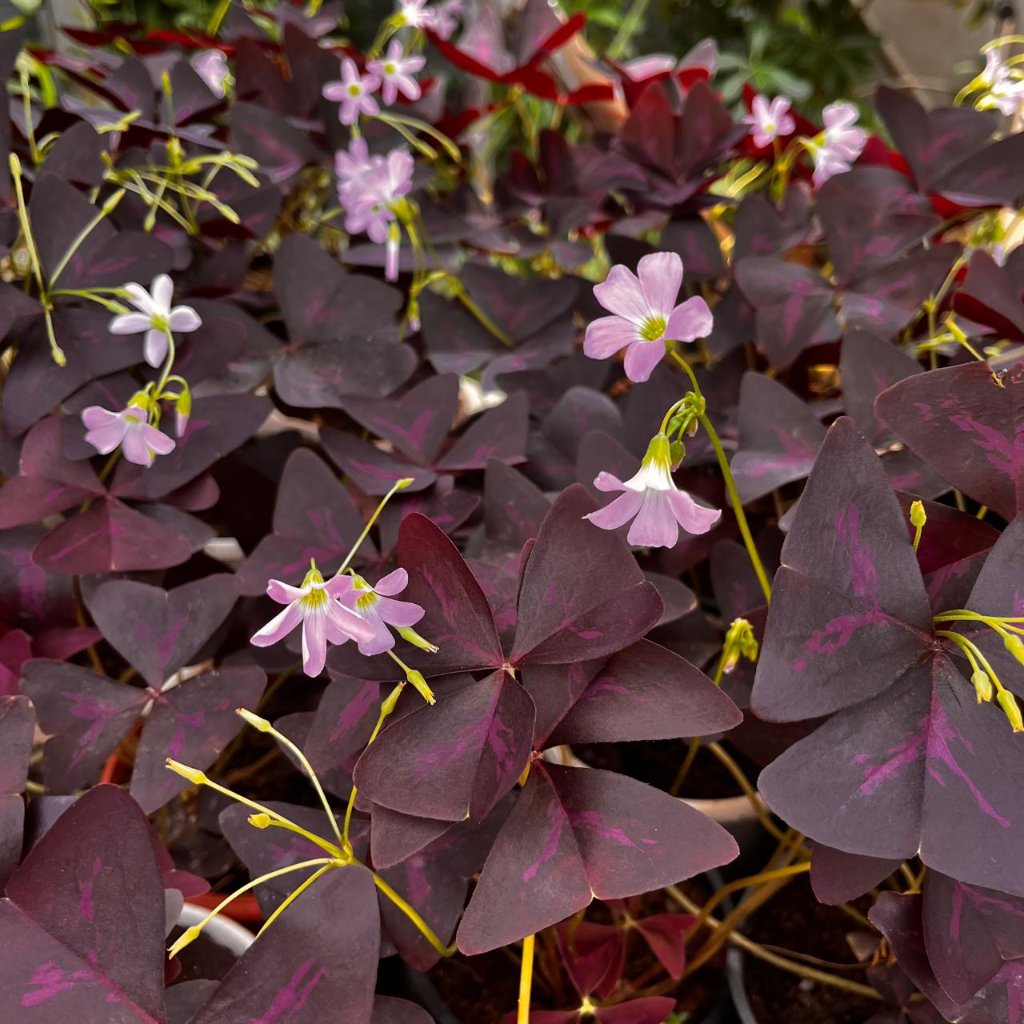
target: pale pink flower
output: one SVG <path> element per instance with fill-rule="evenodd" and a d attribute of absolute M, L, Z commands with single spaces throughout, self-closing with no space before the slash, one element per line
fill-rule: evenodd
<path fill-rule="evenodd" d="M 373 165 L 373 171 L 348 180 L 345 190 L 339 186 L 339 200 L 346 212 L 345 230 L 351 234 L 366 232 L 373 242 L 384 244 L 388 238 L 389 225 L 395 218 L 393 206 L 411 190 L 414 160 L 406 149 L 394 149 L 384 158 L 373 158 L 378 162 Z"/>
<path fill-rule="evenodd" d="M 338 181 L 338 191 L 340 200 L 344 203 L 346 196 L 371 186 L 375 176 L 383 163 L 383 158 L 378 156 L 370 156 L 365 138 L 359 137 L 351 141 L 348 150 L 339 150 L 335 157 L 335 168 Z"/>
<path fill-rule="evenodd" d="M 269 646 L 282 640 L 301 624 L 303 670 L 307 676 L 317 677 L 324 668 L 328 643 L 342 644 L 351 638 L 361 643 L 371 642 L 375 634 L 372 626 L 337 600 L 352 591 L 352 580 L 345 576 L 336 576 L 326 582 L 312 561 L 311 566 L 299 588 L 273 579 L 268 582 L 267 593 L 273 600 L 287 607 L 251 637 L 251 644 L 260 647 Z"/>
<path fill-rule="evenodd" d="M 383 58 L 366 63 L 368 71 L 380 80 L 381 99 L 386 106 L 392 105 L 400 94 L 413 102 L 421 97 L 421 87 L 413 75 L 422 70 L 426 62 L 425 57 L 421 55 L 413 55 L 405 56 L 401 42 L 396 39 L 392 39 Z"/>
<path fill-rule="evenodd" d="M 792 134 L 796 128 L 795 120 L 790 113 L 791 101 L 783 96 L 778 96 L 769 101 L 762 95 L 757 95 L 752 100 L 750 113 L 743 118 L 743 122 L 751 127 L 750 134 L 755 146 L 762 148 L 769 146 L 778 138 Z"/>
<path fill-rule="evenodd" d="M 397 24 L 401 27 L 409 27 L 417 29 L 428 27 L 433 17 L 433 11 L 427 8 L 427 0 L 401 0 L 396 17 Z"/>
<path fill-rule="evenodd" d="M 144 405 L 130 404 L 118 413 L 99 406 L 89 406 L 81 412 L 81 419 L 87 430 L 85 440 L 101 454 L 109 454 L 121 445 L 123 455 L 128 462 L 147 467 L 153 463 L 155 456 L 169 454 L 175 447 L 175 441 L 150 424 L 147 411 Z"/>
<path fill-rule="evenodd" d="M 427 16 L 427 26 L 440 38 L 444 40 L 449 39 L 458 26 L 458 18 L 463 12 L 462 0 L 445 0 L 426 12 Z"/>
<path fill-rule="evenodd" d="M 216 96 L 224 97 L 226 90 L 226 83 L 229 76 L 229 71 L 225 54 L 216 48 L 202 51 L 194 56 L 190 62 L 193 69 Z"/>
<path fill-rule="evenodd" d="M 607 492 L 619 491 L 624 492 L 608 505 L 584 517 L 602 529 L 614 530 L 633 520 L 627 535 L 630 544 L 643 547 L 673 547 L 677 542 L 680 528 L 692 535 L 707 533 L 718 521 L 722 511 L 697 504 L 689 494 L 676 488 L 671 473 L 670 443 L 666 435 L 658 434 L 652 440 L 638 472 L 630 480 L 622 481 L 610 473 L 600 472 L 593 484 L 599 490 Z"/>
<path fill-rule="evenodd" d="M 862 152 L 867 141 L 867 133 L 856 124 L 859 114 L 857 108 L 850 102 L 838 102 L 826 106 L 823 111 L 824 131 L 818 139 L 806 142 L 814 164 L 813 179 L 815 185 L 820 186 L 831 177 L 849 170 Z"/>
<path fill-rule="evenodd" d="M 202 324 L 202 320 L 192 307 L 181 305 L 172 308 L 173 282 L 167 274 L 159 274 L 153 281 L 149 292 L 138 283 L 132 282 L 123 286 L 129 302 L 139 311 L 118 315 L 110 322 L 108 329 L 112 334 L 125 335 L 145 332 L 144 355 L 146 361 L 150 366 L 159 367 L 168 354 L 168 334 L 172 332 L 187 333 L 196 331 Z"/>
<path fill-rule="evenodd" d="M 327 83 L 323 86 L 322 95 L 329 100 L 339 103 L 339 120 L 343 125 L 350 126 L 356 123 L 361 115 L 371 116 L 379 112 L 379 106 L 373 95 L 380 83 L 378 78 L 373 74 L 361 75 L 354 60 L 347 57 L 341 61 L 341 80 Z"/>
<path fill-rule="evenodd" d="M 587 326 L 584 341 L 584 353 L 592 358 L 603 360 L 625 348 L 624 366 L 627 377 L 634 382 L 645 382 L 666 351 L 666 341 L 690 342 L 709 334 L 713 325 L 712 314 L 703 298 L 694 297 L 676 305 L 683 278 L 682 259 L 675 253 L 662 252 L 645 255 L 639 262 L 636 276 L 623 265 L 614 265 L 604 282 L 594 287 L 594 294 L 601 306 L 614 315 L 600 318 Z"/>
<path fill-rule="evenodd" d="M 404 569 L 398 569 L 381 578 L 373 587 L 359 575 L 353 576 L 353 587 L 339 599 L 343 606 L 361 618 L 374 633 L 370 639 L 357 642 L 361 654 L 370 656 L 382 653 L 394 647 L 395 639 L 389 627 L 410 628 L 424 617 L 424 609 L 415 603 L 395 600 L 394 596 L 402 592 L 408 584 L 408 575 Z"/>
<path fill-rule="evenodd" d="M 1005 116 L 1009 117 L 1015 115 L 1024 101 L 1024 82 L 1015 77 L 1009 66 L 1005 64 L 999 50 L 990 50 L 986 55 L 986 66 L 979 76 L 980 80 L 987 88 L 987 94 L 977 103 L 981 109 L 996 109 Z"/>

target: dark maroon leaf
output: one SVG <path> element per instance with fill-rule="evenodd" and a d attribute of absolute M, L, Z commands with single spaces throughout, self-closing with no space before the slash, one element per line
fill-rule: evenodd
<path fill-rule="evenodd" d="M 299 583 L 314 557 L 323 574 L 333 572 L 361 532 L 363 521 L 348 492 L 325 463 L 310 450 L 301 447 L 290 456 L 281 474 L 274 511 L 273 533 L 263 538 L 255 550 L 240 568 L 236 577 L 239 592 L 246 595 L 265 594 L 268 580 L 274 578 L 287 582 Z M 374 552 L 372 541 L 363 541 L 361 553 L 372 558 Z"/>
<path fill-rule="evenodd" d="M 72 1019 L 83 1024 L 150 1024 L 163 1019 L 164 903 L 147 821 L 133 800 L 115 787 L 100 786 L 80 798 L 35 845 L 9 882 L 0 911 L 7 949 L 0 965 L 0 987 L 8 1006 L 17 1007 L 17 1019 L 28 1024 L 54 1024 Z"/>
<path fill-rule="evenodd" d="M 177 440 L 173 451 L 156 459 L 152 467 L 144 468 L 120 461 L 111 490 L 121 498 L 160 499 L 190 482 L 249 439 L 265 421 L 273 406 L 266 398 L 247 394 L 228 395 L 195 399 L 186 430 Z"/>
<path fill-rule="evenodd" d="M 922 905 L 923 936 L 929 962 L 938 982 L 949 997 L 957 1003 L 966 1003 L 1001 970 L 1004 961 L 1024 957 L 1024 900 L 991 890 L 966 885 L 932 870 L 927 876 Z"/>
<path fill-rule="evenodd" d="M 151 696 L 147 690 L 114 682 L 75 665 L 47 659 L 35 659 L 24 667 L 22 690 L 32 699 L 37 711 L 41 730 L 50 735 L 44 750 L 43 770 L 46 787 L 52 792 L 72 793 L 94 781 L 107 757 L 138 717 Z"/>
<path fill-rule="evenodd" d="M 677 980 L 682 977 L 686 963 L 686 937 L 695 921 L 693 915 L 666 913 L 640 919 L 636 923 L 637 929 L 659 961 L 673 979 Z"/>
<path fill-rule="evenodd" d="M 813 849 L 810 878 L 814 894 L 821 903 L 837 905 L 855 900 L 879 885 L 899 868 L 900 860 L 870 857 L 843 852 L 816 842 Z"/>
<path fill-rule="evenodd" d="M 745 504 L 767 494 L 785 484 L 804 479 L 812 468 L 826 430 L 808 406 L 784 386 L 762 374 L 751 372 L 743 376 L 739 400 L 739 445 L 731 464 L 741 501 Z"/>
<path fill-rule="evenodd" d="M 485 530 L 488 544 L 499 550 L 519 552 L 528 539 L 535 538 L 551 504 L 544 494 L 522 474 L 500 462 L 492 460 L 487 463 L 484 481 L 484 508 Z"/>
<path fill-rule="evenodd" d="M 582 517 L 597 507 L 583 488 L 576 484 L 557 499 L 543 523 L 523 576 L 519 599 L 520 615 L 510 662 L 559 663 L 596 658 L 615 652 L 643 636 L 661 617 L 662 604 L 655 588 L 645 581 L 624 540 L 610 533 L 595 529 Z"/>
<path fill-rule="evenodd" d="M 742 716 L 731 700 L 697 668 L 669 650 L 644 640 L 612 656 L 597 673 L 547 741 L 548 745 L 666 739 L 713 734 L 731 729 L 742 721 Z"/>
<path fill-rule="evenodd" d="M 428 1013 L 416 1004 L 400 999 L 388 996 L 376 996 L 370 1024 L 432 1024 L 432 1019 Z"/>
<path fill-rule="evenodd" d="M 437 475 L 432 469 L 424 469 L 393 455 L 370 443 L 358 439 L 347 433 L 326 426 L 320 434 L 325 451 L 334 463 L 365 493 L 375 496 L 384 495 L 402 478 L 414 481 L 406 489 L 410 492 L 416 492 L 431 486 L 437 480 Z"/>
<path fill-rule="evenodd" d="M 737 207 L 733 226 L 735 235 L 733 258 L 735 264 L 751 256 L 770 256 L 783 255 L 805 239 L 809 229 L 809 204 L 803 192 L 797 189 L 788 189 L 779 209 L 774 206 L 762 192 L 747 192 Z"/>
<path fill-rule="evenodd" d="M 386 728 L 360 759 L 353 778 L 361 793 L 373 802 L 404 814 L 447 821 L 482 820 L 514 785 L 527 765 L 533 737 L 535 715 L 532 701 L 524 688 L 502 669 L 452 694 L 442 692 L 436 706 L 424 705 Z"/>
<path fill-rule="evenodd" d="M 670 1016 L 675 1008 L 676 1001 L 670 997 L 658 996 L 648 996 L 630 1000 L 625 1003 L 595 1009 L 595 1017 L 600 1024 L 663 1024 Z"/>
<path fill-rule="evenodd" d="M 1024 320 L 1018 285 L 1010 271 L 999 265 L 986 251 L 978 250 L 971 255 L 966 276 L 955 294 L 954 305 L 956 311 L 990 328 L 1001 337 L 1010 338 L 1018 341 L 1024 339 Z"/>
<path fill-rule="evenodd" d="M 132 580 L 112 580 L 102 584 L 88 596 L 87 603 L 90 613 L 108 641 L 131 664 L 135 666 L 150 685 L 158 688 L 196 653 L 225 619 L 237 599 L 233 577 L 225 574 L 218 574 L 169 590 Z"/>
<path fill-rule="evenodd" d="M 811 345 L 837 340 L 840 336 L 840 328 L 834 312 L 834 296 L 832 288 L 819 271 L 768 257 L 750 257 L 736 267 L 735 275 L 743 293 L 756 309 L 756 339 L 773 366 L 779 369 L 787 368 L 804 349 Z"/>
<path fill-rule="evenodd" d="M 362 867 L 354 866 L 332 871 L 316 883 L 315 892 L 297 900 L 230 971 L 215 993 L 190 1024 L 253 1024 L 278 1020 L 296 1024 L 320 1024 L 328 1020 L 341 1024 L 365 1024 L 372 1014 L 380 941 L 380 928 L 376 893 L 371 874 Z"/>
<path fill-rule="evenodd" d="M 974 362 L 910 377 L 883 392 L 876 404 L 877 413 L 890 429 L 948 483 L 1011 520 L 1024 504 L 1024 364 L 1017 364 L 996 378 L 986 364 Z"/>
<path fill-rule="evenodd" d="M 399 399 L 378 401 L 353 397 L 345 400 L 345 411 L 374 434 L 388 441 L 412 460 L 424 466 L 431 465 L 437 457 L 454 421 L 459 406 L 459 380 L 455 374 L 441 374 L 427 379 L 411 389 Z"/>
<path fill-rule="evenodd" d="M 36 719 L 32 706 L 24 695 L 0 696 L 0 794 L 19 794 L 25 787 Z"/>
<path fill-rule="evenodd" d="M 186 780 L 167 770 L 165 762 L 168 756 L 199 770 L 208 769 L 244 725 L 235 708 L 252 708 L 257 706 L 266 682 L 265 674 L 257 667 L 227 666 L 218 670 L 206 673 L 160 695 L 146 721 L 136 754 L 130 789 L 132 795 L 147 813 L 153 813 L 187 787 Z M 196 616 L 205 614 L 200 608 Z"/>
<path fill-rule="evenodd" d="M 482 952 L 505 945 L 547 927 L 587 906 L 593 897 L 612 900 L 659 888 L 734 858 L 738 848 L 724 830 L 683 803 L 637 781 L 595 769 L 566 768 L 535 761 L 525 787 L 491 851 L 458 932 L 459 947 L 466 953 Z"/>
<path fill-rule="evenodd" d="M 438 464 L 439 468 L 445 470 L 483 469 L 491 459 L 511 465 L 524 461 L 527 443 L 528 413 L 528 401 L 524 393 L 518 392 L 508 397 L 498 408 L 485 412 L 471 424 L 444 455 Z"/>
<path fill-rule="evenodd" d="M 32 555 L 34 563 L 51 572 L 72 575 L 98 573 L 139 571 L 168 568 L 186 561 L 192 552 L 189 541 L 176 530 L 138 512 L 112 497 L 95 504 L 87 511 L 74 516 L 50 532 L 37 543 Z"/>
<path fill-rule="evenodd" d="M 844 416 L 830 430 L 805 489 L 782 551 L 782 566 L 776 574 L 764 643 L 757 666 L 752 705 L 757 716 L 774 721 L 790 721 L 826 714 L 882 693 L 918 660 L 931 641 L 931 613 L 904 517 L 873 450 Z"/>
<path fill-rule="evenodd" d="M 282 117 L 255 104 L 238 102 L 233 105 L 230 116 L 230 135 L 235 150 L 255 159 L 264 173 L 276 184 L 290 179 L 308 164 L 318 162 L 322 155 L 308 135 L 295 128 Z"/>
<path fill-rule="evenodd" d="M 404 861 L 423 850 L 455 826 L 450 822 L 401 814 L 380 805 L 373 808 L 371 822 L 371 853 L 374 865 L 378 868 L 391 867 Z"/>

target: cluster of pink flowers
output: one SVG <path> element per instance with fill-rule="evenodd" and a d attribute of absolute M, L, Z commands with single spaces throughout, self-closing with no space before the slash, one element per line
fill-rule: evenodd
<path fill-rule="evenodd" d="M 429 29 L 442 39 L 450 38 L 458 24 L 458 17 L 463 11 L 462 0 L 446 0 L 442 3 L 431 6 L 427 6 L 427 0 L 403 0 L 395 17 L 395 24 L 400 27 L 408 27 L 416 29 Z"/>
<path fill-rule="evenodd" d="M 253 645 L 265 647 L 281 641 L 301 625 L 303 671 L 310 677 L 317 677 L 325 666 L 328 644 L 341 645 L 351 640 L 357 643 L 360 653 L 369 657 L 393 649 L 395 639 L 389 626 L 407 631 L 422 619 L 425 610 L 417 604 L 394 599 L 408 584 L 408 574 L 402 569 L 392 571 L 371 587 L 361 576 L 336 575 L 326 582 L 313 562 L 301 586 L 295 587 L 278 580 L 269 580 L 267 592 L 272 599 L 286 607 L 251 638 Z"/>
<path fill-rule="evenodd" d="M 636 275 L 623 265 L 613 266 L 604 282 L 593 287 L 596 300 L 612 315 L 594 320 L 585 330 L 584 353 L 594 359 L 607 358 L 625 349 L 624 368 L 630 381 L 645 382 L 674 342 L 692 342 L 711 333 L 713 316 L 704 299 L 695 296 L 677 305 L 684 270 L 681 258 L 676 253 L 662 252 L 645 255 L 639 262 Z M 594 485 L 599 491 L 622 493 L 608 505 L 586 516 L 595 526 L 612 531 L 632 522 L 626 539 L 633 545 L 652 547 L 676 545 L 680 528 L 693 535 L 707 533 L 718 521 L 722 512 L 698 504 L 689 494 L 677 488 L 672 476 L 671 442 L 664 432 L 653 437 L 638 472 L 626 482 L 604 471 L 595 478 Z"/>
<path fill-rule="evenodd" d="M 421 95 L 421 87 L 413 76 L 423 68 L 426 59 L 421 55 L 405 55 L 401 42 L 394 38 L 390 43 L 384 57 L 367 62 L 365 73 L 361 73 L 355 61 L 346 57 L 341 61 L 341 80 L 327 83 L 321 92 L 328 100 L 339 103 L 339 121 L 346 126 L 356 125 L 361 115 L 372 116 L 379 112 L 378 94 L 386 107 L 392 105 L 400 95 L 411 101 L 417 100 Z"/>
<path fill-rule="evenodd" d="M 370 155 L 365 139 L 353 139 L 348 151 L 339 151 L 336 157 L 339 202 L 346 214 L 345 229 L 350 234 L 366 233 L 372 241 L 385 245 L 385 275 L 388 280 L 396 280 L 398 275 L 398 250 L 400 238 L 395 210 L 396 206 L 411 190 L 414 167 L 413 157 L 407 149 L 397 147 L 385 156 Z"/>
<path fill-rule="evenodd" d="M 187 425 L 192 397 L 179 377 L 181 391 L 175 395 L 151 394 L 149 388 L 134 395 L 123 410 L 115 411 L 99 406 L 89 406 L 81 412 L 81 419 L 87 430 L 85 440 L 101 454 L 110 454 L 119 447 L 126 461 L 146 467 L 152 465 L 155 456 L 169 454 L 175 447 L 176 442 L 150 423 L 151 413 L 159 418 L 159 403 L 162 398 L 173 398 L 175 403 L 176 431 L 180 439 Z M 168 359 L 174 333 L 192 333 L 203 324 L 195 309 L 187 305 L 172 306 L 173 282 L 167 274 L 160 274 L 153 281 L 148 291 L 140 284 L 132 281 L 121 288 L 134 310 L 117 315 L 110 322 L 107 330 L 116 335 L 144 334 L 143 357 L 150 366 L 157 368 Z M 166 382 L 170 369 L 167 365 L 161 382 Z"/>
<path fill-rule="evenodd" d="M 848 102 L 836 102 L 825 107 L 822 112 L 824 128 L 821 134 L 814 139 L 804 138 L 800 140 L 809 152 L 814 165 L 813 180 L 817 187 L 833 176 L 848 171 L 862 152 L 867 141 L 867 132 L 857 124 L 859 113 L 855 106 Z M 751 101 L 751 111 L 742 121 L 750 127 L 750 135 L 757 148 L 767 147 L 777 140 L 791 136 L 796 130 L 796 123 L 791 113 L 791 102 L 787 97 L 779 96 L 771 99 L 758 95 Z"/>

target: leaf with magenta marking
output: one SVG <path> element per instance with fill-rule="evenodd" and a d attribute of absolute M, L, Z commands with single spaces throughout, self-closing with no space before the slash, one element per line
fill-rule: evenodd
<path fill-rule="evenodd" d="M 876 404 L 877 414 L 899 438 L 949 484 L 1010 520 L 1024 507 L 1024 363 L 1017 363 L 996 377 L 986 363 L 973 362 L 909 377 L 881 393 Z"/>
<path fill-rule="evenodd" d="M 525 787 L 495 842 L 458 931 L 459 948 L 472 955 L 514 942 L 551 925 L 586 907 L 594 899 L 620 898 L 663 887 L 733 859 L 737 851 L 734 841 L 722 828 L 678 800 L 633 779 L 596 769 L 567 768 L 535 761 Z"/>

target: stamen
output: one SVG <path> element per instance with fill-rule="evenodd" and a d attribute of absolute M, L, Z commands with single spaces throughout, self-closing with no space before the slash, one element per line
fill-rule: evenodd
<path fill-rule="evenodd" d="M 644 320 L 640 327 L 639 333 L 641 338 L 646 341 L 656 341 L 663 338 L 667 327 L 667 321 L 665 317 L 656 315 L 651 315 Z"/>

